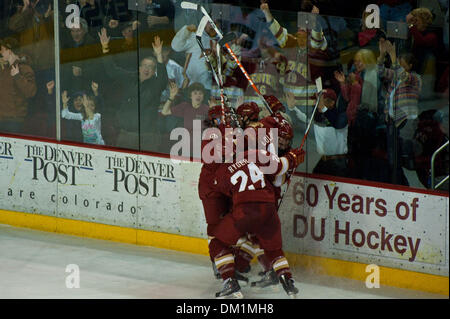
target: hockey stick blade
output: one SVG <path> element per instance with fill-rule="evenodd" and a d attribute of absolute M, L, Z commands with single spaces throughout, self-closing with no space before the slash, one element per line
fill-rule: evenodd
<path fill-rule="evenodd" d="M 232 41 L 232 39 L 230 40 L 225 39 L 224 41 L 220 41 L 225 37 L 223 35 L 206 10 L 203 6 L 198 6 L 194 4 L 189 2 L 183 1 L 182 3 L 182 7 L 193 9 L 195 5 L 198 12 L 202 12 L 204 16 L 201 20 L 197 32 L 197 39 L 199 39 L 204 30 L 206 26 L 205 20 L 207 19 L 211 26 L 216 32 L 219 39 L 219 43 L 220 43 L 226 47 L 228 51 L 236 62 L 243 73 L 259 97 L 270 114 L 273 114 L 273 112 L 269 105 L 250 77 L 233 51 L 230 46 L 227 42 Z M 220 83 L 220 80 L 215 82 Z"/>
<path fill-rule="evenodd" d="M 232 41 L 236 39 L 236 34 L 233 32 L 229 32 L 231 33 L 227 33 L 219 42 L 219 44 L 221 47 L 223 46 L 227 43 Z"/>
<path fill-rule="evenodd" d="M 209 21 L 207 17 L 205 16 L 204 15 L 202 19 L 201 19 L 199 24 L 197 28 L 196 34 L 197 38 L 202 38 L 202 35 Z"/>
<path fill-rule="evenodd" d="M 198 8 L 198 4 L 197 4 L 190 2 L 186 1 L 182 1 L 181 4 L 181 8 L 186 9 L 197 10 Z"/>

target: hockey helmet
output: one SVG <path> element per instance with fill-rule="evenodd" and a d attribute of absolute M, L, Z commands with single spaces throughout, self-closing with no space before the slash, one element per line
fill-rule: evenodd
<path fill-rule="evenodd" d="M 291 140 L 294 136 L 293 129 L 291 125 L 288 120 L 283 117 L 282 114 L 278 113 L 274 116 L 276 122 L 278 123 L 278 136 L 287 140 Z"/>
<path fill-rule="evenodd" d="M 237 108 L 236 113 L 243 118 L 245 115 L 251 121 L 257 121 L 258 119 L 260 110 L 258 106 L 255 102 L 249 102 L 251 103 L 246 103 L 242 104 Z"/>
<path fill-rule="evenodd" d="M 222 115 L 225 115 L 225 119 L 227 114 L 231 110 L 226 106 L 222 107 L 222 105 L 214 105 L 216 106 L 212 106 L 208 111 L 208 118 L 211 122 L 212 121 L 215 119 L 222 119 Z"/>
<path fill-rule="evenodd" d="M 279 137 L 281 137 L 287 140 L 292 140 L 292 139 L 294 136 L 293 128 L 292 127 L 287 120 L 283 119 L 279 129 L 278 132 Z"/>
<path fill-rule="evenodd" d="M 292 143 L 293 135 L 294 137 L 293 129 L 289 122 L 285 119 L 279 114 L 274 115 L 266 117 L 260 121 L 264 126 L 266 128 L 274 128 L 278 129 L 278 137 L 279 141 L 280 151 L 284 151 L 290 148 Z"/>

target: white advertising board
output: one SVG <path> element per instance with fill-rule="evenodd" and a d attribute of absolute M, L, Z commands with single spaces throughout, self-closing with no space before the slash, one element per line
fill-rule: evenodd
<path fill-rule="evenodd" d="M 285 250 L 290 252 L 352 261 L 439 275 L 448 276 L 449 267 L 448 258 L 448 197 L 434 195 L 424 192 L 414 192 L 324 180 L 307 177 L 293 176 L 279 211 L 283 227 L 283 241 Z"/>
<path fill-rule="evenodd" d="M 0 159 L 0 209 L 35 213 L 52 216 L 155 231 L 205 238 L 205 225 L 201 203 L 198 199 L 197 185 L 201 167 L 199 163 L 176 161 L 166 158 L 109 151 L 107 150 L 0 137 L 0 144 L 5 154 Z"/>
<path fill-rule="evenodd" d="M 198 179 L 201 167 L 200 163 L 86 147 L 58 144 L 4 137 L 0 136 L 0 209 L 38 214 L 181 235 L 207 239 L 203 208 L 198 196 Z M 448 243 L 449 239 L 448 206 L 448 196 L 441 196 L 427 192 L 414 192 L 406 190 L 330 181 L 293 175 L 279 211 L 282 227 L 284 248 L 287 252 L 359 262 L 444 276 L 448 276 L 449 266 Z"/>

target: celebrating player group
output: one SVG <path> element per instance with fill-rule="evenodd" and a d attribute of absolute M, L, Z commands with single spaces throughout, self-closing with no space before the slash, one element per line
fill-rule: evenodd
<path fill-rule="evenodd" d="M 202 143 L 202 168 L 199 180 L 199 196 L 202 201 L 207 225 L 210 258 L 216 278 L 223 280 L 223 289 L 215 294 L 216 298 L 244 298 L 240 285 L 249 284 L 248 275 L 252 259 L 256 256 L 263 270 L 259 279 L 250 283 L 251 287 L 264 288 L 281 284 L 288 296 L 295 298 L 299 291 L 296 287 L 288 262 L 282 249 L 282 239 L 280 219 L 277 211 L 282 199 L 281 186 L 289 182 L 291 175 L 304 160 L 305 154 L 303 147 L 310 125 L 306 130 L 301 147 L 291 148 L 294 135 L 292 126 L 284 115 L 285 108 L 275 96 L 262 94 L 229 44 L 234 39 L 229 34 L 224 37 L 204 8 L 189 2 L 183 2 L 181 7 L 201 13 L 202 18 L 197 29 L 197 40 L 216 83 L 221 95 L 220 104 L 210 107 L 208 114 L 207 126 L 211 129 L 205 131 Z M 248 86 L 259 101 L 267 115 L 263 116 L 260 108 L 256 102 L 232 103 L 227 97 L 224 88 L 224 75 L 231 72 L 223 72 L 222 68 L 230 65 L 230 60 L 243 73 L 248 81 Z M 218 40 L 215 50 L 205 51 L 201 42 L 200 37 L 206 26 L 215 30 Z"/>

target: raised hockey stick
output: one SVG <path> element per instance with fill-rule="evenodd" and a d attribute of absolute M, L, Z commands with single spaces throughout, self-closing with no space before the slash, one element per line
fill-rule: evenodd
<path fill-rule="evenodd" d="M 224 45 L 243 73 L 256 93 L 263 103 L 263 104 L 272 116 L 273 112 L 268 103 L 254 83 L 249 75 L 233 51 L 228 43 L 226 43 L 227 37 L 225 38 L 212 19 L 204 7 L 197 4 L 186 1 L 181 2 L 181 7 L 185 9 L 200 10 L 204 15 L 201 21 L 201 24 L 205 17 L 216 32 L 220 40 L 219 41 L 220 44 Z"/>
<path fill-rule="evenodd" d="M 315 81 L 318 93 L 318 94 L 311 118 L 310 119 L 301 144 L 299 148 L 301 150 L 303 147 L 308 135 L 317 109 L 323 92 L 322 81 L 321 77 L 320 77 L 315 80 Z"/>
<path fill-rule="evenodd" d="M 323 91 L 322 90 L 322 81 L 319 77 L 316 81 L 316 85 L 318 89 L 319 92 L 312 115 L 310 119 L 301 144 L 298 150 L 302 150 L 307 138 L 316 112 L 322 96 Z M 277 207 L 280 208 L 281 204 L 290 182 L 291 175 L 289 175 L 287 181 L 285 182 L 289 184 L 287 186 L 284 190 L 283 193 L 280 198 L 280 200 Z"/>
<path fill-rule="evenodd" d="M 271 115 L 275 114 L 274 113 L 270 106 L 257 87 L 254 83 L 249 75 L 235 54 L 232 50 L 228 43 L 226 43 L 225 46 L 230 54 L 233 58 L 243 73 L 258 96 L 263 102 L 264 105 Z"/>
<path fill-rule="evenodd" d="M 306 130 L 300 146 L 299 149 L 302 149 L 309 133 L 312 123 L 313 120 L 320 101 L 322 95 L 322 91 L 320 91 L 311 117 Z"/>
<path fill-rule="evenodd" d="M 207 54 L 202 42 L 202 36 L 207 24 L 209 21 L 207 17 L 203 16 L 197 28 L 196 35 L 196 39 L 199 46 L 201 50 L 202 54 L 209 66 L 213 74 L 214 79 L 220 90 L 221 102 L 222 110 L 221 119 L 222 123 L 225 123 L 225 107 L 226 99 L 224 93 L 221 71 L 220 48 L 218 43 L 215 49 L 217 49 L 218 59 L 217 63 L 218 75 L 214 68 Z"/>

